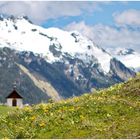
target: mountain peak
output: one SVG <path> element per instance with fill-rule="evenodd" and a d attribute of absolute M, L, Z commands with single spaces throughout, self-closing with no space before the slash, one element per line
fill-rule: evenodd
<path fill-rule="evenodd" d="M 126 48 L 118 50 L 117 55 L 121 55 L 119 56 L 124 55 L 130 55 L 135 53 L 135 51 L 133 49 L 129 48 Z"/>
<path fill-rule="evenodd" d="M 8 16 L 1 14 L 0 17 L 0 21 L 5 21 L 3 20 L 11 21 L 15 23 L 16 22 L 19 20 L 25 20 L 29 22 L 29 23 L 33 23 L 32 22 L 29 18 L 29 17 L 25 15 L 19 16 L 10 15 Z"/>
<path fill-rule="evenodd" d="M 24 15 L 22 16 L 17 17 L 17 19 L 21 19 L 22 20 L 23 19 L 29 22 L 29 23 L 33 23 L 32 22 L 28 16 Z"/>
<path fill-rule="evenodd" d="M 119 60 L 124 64 L 126 64 L 124 65 L 132 69 L 133 70 L 137 71 L 135 72 L 140 71 L 140 62 L 139 64 L 140 60 L 140 53 L 136 52 L 134 49 L 130 48 L 118 48 L 114 49 L 111 49 L 107 50 L 109 51 Z"/>
<path fill-rule="evenodd" d="M 79 59 L 81 60 L 88 65 L 92 63 L 93 64 L 98 63 L 100 66 L 101 71 L 105 74 L 109 73 L 110 69 L 110 62 L 113 57 L 103 49 L 97 46 L 93 41 L 82 35 L 78 32 L 76 31 L 70 32 L 62 30 L 58 28 L 48 28 L 48 29 L 32 24 L 27 16 L 21 16 L 19 17 L 11 16 L 1 22 L 0 23 L 0 43 L 1 41 L 0 47 L 7 47 L 20 51 L 29 51 L 40 54 L 44 54 L 42 55 L 48 58 L 45 59 L 50 63 L 66 61 L 65 59 L 68 55 L 71 56 L 71 59 Z"/>

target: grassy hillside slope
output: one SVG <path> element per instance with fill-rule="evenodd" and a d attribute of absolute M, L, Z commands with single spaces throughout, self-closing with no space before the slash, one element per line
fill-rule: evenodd
<path fill-rule="evenodd" d="M 41 104 L 31 107 L 26 107 L 22 109 L 18 109 L 17 111 L 6 116 L 0 119 L 0 138 L 140 138 L 140 75 L 139 75 L 132 79 L 127 82 L 122 84 L 118 84 L 107 89 L 99 91 L 93 94 L 86 94 L 80 97 L 75 97 L 71 99 L 61 101 L 57 103 Z"/>
<path fill-rule="evenodd" d="M 16 108 L 10 107 L 4 105 L 0 105 L 0 116 L 5 116 L 10 112 L 14 111 Z"/>

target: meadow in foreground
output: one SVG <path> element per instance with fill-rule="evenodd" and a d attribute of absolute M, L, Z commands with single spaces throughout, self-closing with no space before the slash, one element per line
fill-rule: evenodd
<path fill-rule="evenodd" d="M 18 109 L 18 108 L 14 111 L 10 112 L 6 115 L 0 116 L 0 138 L 105 138 L 140 138 L 140 76 L 136 76 L 135 78 L 130 80 L 127 82 L 110 87 L 110 88 L 99 91 L 93 94 L 85 94 L 80 97 L 75 97 L 71 99 L 64 100 L 60 102 L 56 103 L 52 103 L 35 105 L 31 107 L 29 106 L 22 109 Z"/>

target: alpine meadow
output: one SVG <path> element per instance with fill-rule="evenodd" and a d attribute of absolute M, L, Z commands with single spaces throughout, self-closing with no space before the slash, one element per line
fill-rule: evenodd
<path fill-rule="evenodd" d="M 28 0 L 26 1 L 0 1 L 0 139 L 140 139 L 140 1 L 37 1 Z"/>

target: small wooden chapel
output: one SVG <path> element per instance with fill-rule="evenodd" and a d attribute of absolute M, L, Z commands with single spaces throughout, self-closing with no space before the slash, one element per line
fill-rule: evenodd
<path fill-rule="evenodd" d="M 9 106 L 13 106 L 16 107 L 17 106 L 21 108 L 23 107 L 23 97 L 16 91 L 15 86 L 13 90 L 6 98 L 7 102 L 6 104 Z"/>

